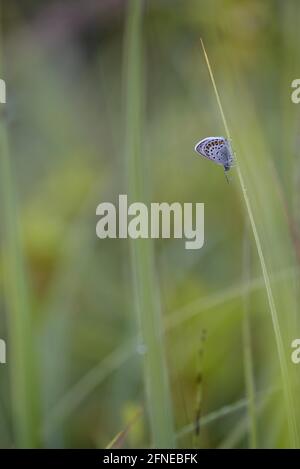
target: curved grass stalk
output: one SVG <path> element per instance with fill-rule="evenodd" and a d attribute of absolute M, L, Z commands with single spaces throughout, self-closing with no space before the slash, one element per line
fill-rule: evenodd
<path fill-rule="evenodd" d="M 79 406 L 107 377 L 117 369 L 119 369 L 129 358 L 133 356 L 136 349 L 136 343 L 135 342 L 129 342 L 119 347 L 106 357 L 96 366 L 88 372 L 67 392 L 62 397 L 52 410 L 44 424 L 43 431 L 43 435 L 48 438 Z"/>
<path fill-rule="evenodd" d="M 222 304 L 239 299 L 243 294 L 257 291 L 264 288 L 264 281 L 263 277 L 252 278 L 247 284 L 243 281 L 234 285 L 234 286 L 226 288 L 210 295 L 196 299 L 177 310 L 172 311 L 168 316 L 165 323 L 166 331 L 177 327 L 190 320 L 191 320 L 201 312 L 220 307 Z M 271 276 L 272 281 L 277 283 L 287 278 L 291 278 L 298 271 L 292 267 L 281 271 L 276 274 Z"/>
<path fill-rule="evenodd" d="M 287 415 L 290 441 L 293 448 L 296 448 L 298 443 L 298 434 L 295 416 L 293 399 L 287 361 L 285 355 L 282 336 L 280 329 L 277 311 L 272 290 L 271 284 L 261 243 L 252 209 L 248 195 L 243 175 L 237 160 L 237 172 L 241 190 L 244 200 L 255 242 L 264 280 L 271 316 L 274 332 L 279 360 L 286 411 Z M 206 63 L 223 123 L 228 140 L 231 140 L 231 136 L 221 101 L 210 63 L 202 38 L 200 40 Z"/>
<path fill-rule="evenodd" d="M 211 424 L 219 420 L 233 415 L 241 411 L 246 410 L 249 404 L 249 401 L 246 397 L 232 403 L 223 406 L 205 415 L 201 419 L 201 428 Z M 261 405 L 266 403 L 272 395 L 276 394 L 280 390 L 277 386 L 263 391 L 261 391 L 256 394 L 255 397 L 258 401 L 258 414 L 261 408 Z M 185 426 L 176 434 L 176 438 L 179 439 L 195 431 L 195 424 L 194 422 Z M 248 420 L 246 417 L 244 424 L 247 428 Z"/>

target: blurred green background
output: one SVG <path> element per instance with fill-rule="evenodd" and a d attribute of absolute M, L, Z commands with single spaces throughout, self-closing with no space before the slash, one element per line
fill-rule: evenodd
<path fill-rule="evenodd" d="M 1 75 L 7 83 L 7 105 L 1 105 L 0 143 L 1 223 L 1 300 L 0 337 L 7 342 L 7 364 L 0 366 L 0 447 L 63 447 L 82 448 L 174 446 L 181 448 L 300 447 L 300 441 L 293 421 L 299 418 L 300 403 L 297 365 L 290 364 L 291 341 L 299 336 L 299 299 L 300 222 L 299 107 L 291 101 L 291 81 L 300 76 L 299 31 L 300 6 L 298 0 L 154 0 L 18 1 L 1 2 Z M 116 202 L 123 192 L 141 201 L 205 202 L 205 245 L 201 250 L 186 251 L 183 240 L 136 241 L 96 239 L 96 206 L 103 201 Z M 232 135 L 232 144 L 245 181 L 272 290 L 282 349 L 278 348 L 263 276 L 236 169 L 231 170 L 231 182 L 228 186 L 221 168 L 195 155 L 194 144 L 205 137 L 225 133 L 199 39 L 203 37 Z"/>

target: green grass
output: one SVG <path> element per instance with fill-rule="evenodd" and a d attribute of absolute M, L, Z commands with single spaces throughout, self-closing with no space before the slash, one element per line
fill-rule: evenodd
<path fill-rule="evenodd" d="M 141 342 L 140 346 L 144 348 L 144 365 L 145 387 L 147 402 L 147 410 L 150 422 L 151 438 L 152 445 L 156 448 L 173 448 L 175 444 L 172 416 L 172 402 L 169 390 L 169 380 L 164 347 L 164 332 L 161 314 L 160 297 L 157 276 L 156 277 L 153 243 L 152 239 L 139 239 L 131 241 L 131 249 L 134 293 L 138 324 L 141 332 Z M 127 159 L 129 203 L 135 201 L 144 202 L 149 201 L 146 186 L 146 182 L 150 174 L 145 172 L 142 140 L 143 130 L 144 81 L 142 56 L 143 52 L 142 18 L 143 2 L 136 0 L 130 0 L 128 7 L 128 14 L 125 45 L 126 68 L 125 109 L 126 134 L 125 139 L 125 151 Z"/>
<path fill-rule="evenodd" d="M 84 35 L 70 22 L 63 46 L 49 27 L 50 50 L 41 38 L 43 12 L 48 2 L 36 3 L 41 15 L 9 2 L 5 3 L 5 68 L 0 77 L 7 78 L 8 102 L 0 123 L 0 145 L 2 206 L 0 283 L 3 294 L 0 337 L 7 341 L 8 364 L 0 368 L 0 446 L 31 447 L 106 447 L 109 442 L 126 447 L 193 447 L 197 404 L 195 359 L 198 355 L 200 331 L 207 331 L 202 372 L 200 433 L 195 444 L 201 448 L 240 447 L 300 447 L 295 426 L 300 417 L 298 367 L 290 363 L 290 344 L 299 334 L 299 194 L 298 115 L 300 107 L 290 102 L 290 81 L 298 76 L 299 64 L 297 23 L 300 8 L 296 0 L 289 2 L 221 0 L 217 2 L 192 0 L 171 4 L 130 0 L 123 10 L 113 9 L 89 19 L 85 17 Z M 205 246 L 198 251 L 186 251 L 182 240 L 98 240 L 95 235 L 95 208 L 102 201 L 115 201 L 119 193 L 127 193 L 131 201 L 205 202 Z M 239 165 L 231 171 L 228 185 L 221 169 L 193 153 L 194 144 L 204 136 L 224 134 L 230 132 Z M 204 36 L 218 90 L 214 87 L 217 106 L 199 45 L 199 35 Z M 250 255 L 243 260 L 244 235 Z M 31 20 L 40 27 L 31 28 Z"/>
<path fill-rule="evenodd" d="M 249 446 L 252 450 L 258 447 L 257 422 L 255 396 L 255 376 L 253 360 L 251 321 L 251 305 L 249 292 L 245 291 L 243 297 L 243 309 L 242 332 L 244 355 L 245 383 L 246 395 L 248 399 L 249 436 Z M 251 247 L 248 236 L 249 236 L 248 229 L 245 229 L 245 236 L 243 248 L 243 262 L 242 271 L 245 285 L 249 284 L 251 276 Z"/>
<path fill-rule="evenodd" d="M 5 267 L 4 275 L 5 283 L 5 298 L 9 339 L 8 344 L 8 360 L 11 380 L 10 384 L 14 434 L 16 447 L 29 448 L 39 447 L 40 442 L 40 432 L 39 385 L 37 371 L 35 340 L 36 342 L 35 327 L 32 316 L 27 285 L 27 276 L 24 264 L 19 219 L 20 215 L 16 198 L 16 189 L 6 127 L 2 120 L 0 124 L 0 177 L 2 193 L 4 238 L 2 249 L 2 261 Z"/>
<path fill-rule="evenodd" d="M 298 432 L 296 420 L 296 414 L 295 405 L 293 401 L 293 395 L 291 378 L 289 372 L 288 360 L 280 326 L 277 308 L 275 302 L 269 274 L 255 216 L 248 194 L 244 177 L 236 155 L 237 171 L 241 192 L 245 203 L 246 211 L 253 234 L 262 272 L 271 315 L 281 372 L 282 386 L 284 395 L 289 434 L 290 446 L 296 449 L 299 445 Z M 216 99 L 227 137 L 231 142 L 231 136 L 221 101 L 207 53 L 201 38 L 201 44 L 211 80 Z"/>

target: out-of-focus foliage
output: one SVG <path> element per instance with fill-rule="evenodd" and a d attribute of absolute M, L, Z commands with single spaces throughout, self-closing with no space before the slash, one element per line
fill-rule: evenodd
<path fill-rule="evenodd" d="M 299 300 L 296 290 L 299 249 L 299 218 L 298 107 L 290 101 L 291 81 L 299 75 L 298 32 L 299 2 L 245 0 L 153 0 L 145 3 L 143 22 L 144 76 L 143 156 L 148 168 L 151 201 L 205 202 L 205 246 L 199 251 L 185 251 L 183 240 L 158 240 L 155 245 L 155 262 L 165 326 L 165 343 L 178 447 L 249 447 L 249 411 L 245 381 L 245 339 L 243 332 L 245 304 L 249 318 L 256 404 L 254 422 L 258 429 L 257 442 L 258 447 L 285 447 L 289 444 L 274 334 L 255 246 L 248 231 L 247 217 L 233 168 L 232 183 L 228 185 L 220 168 L 194 155 L 194 144 L 204 136 L 225 134 L 200 47 L 200 36 L 205 41 L 233 135 L 233 144 L 243 168 L 271 277 L 277 303 L 285 350 L 289 356 L 291 339 L 298 337 L 294 322 Z M 128 1 L 114 0 L 19 2 L 11 0 L 2 6 L 1 74 L 7 80 L 7 104 L 0 118 L 7 126 L 14 192 L 17 196 L 30 309 L 33 319 L 32 339 L 39 374 L 35 398 L 41 403 L 38 446 L 105 447 L 122 431 L 121 447 L 143 447 L 151 445 L 143 384 L 143 373 L 135 315 L 128 241 L 96 239 L 96 206 L 103 201 L 117 202 L 118 194 L 126 192 L 124 144 L 124 30 Z M 15 428 L 19 421 L 10 384 L 10 371 L 15 365 L 8 354 L 8 365 L 0 367 L 0 446 L 17 446 Z M 1 262 L 1 302 L 0 335 L 10 345 L 9 307 L 5 301 L 5 256 Z M 193 432 L 200 386 L 201 390 L 200 436 Z M 245 262 L 245 237 L 250 249 L 250 261 Z M 202 381 L 196 384 L 200 365 Z M 199 366 L 199 350 L 204 354 Z"/>

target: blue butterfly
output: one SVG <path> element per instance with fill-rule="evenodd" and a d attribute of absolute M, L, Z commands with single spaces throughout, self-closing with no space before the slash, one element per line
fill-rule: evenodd
<path fill-rule="evenodd" d="M 202 156 L 218 164 L 223 166 L 225 173 L 228 172 L 234 163 L 233 153 L 230 145 L 227 139 L 223 137 L 207 137 L 198 142 L 195 147 L 195 151 Z"/>

